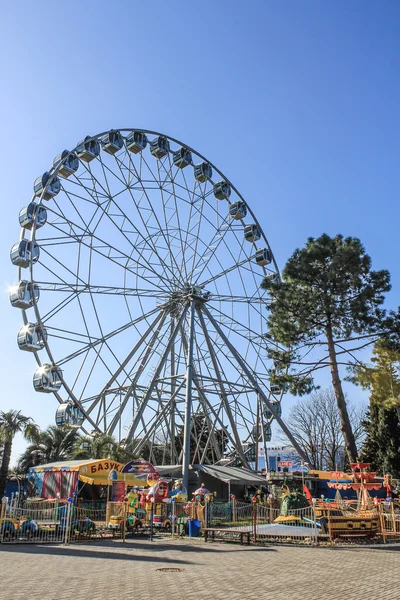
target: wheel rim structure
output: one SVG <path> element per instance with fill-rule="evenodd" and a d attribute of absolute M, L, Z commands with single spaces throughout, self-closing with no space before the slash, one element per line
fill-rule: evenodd
<path fill-rule="evenodd" d="M 221 461 L 223 450 L 210 434 L 207 444 L 190 424 L 197 414 L 211 433 L 222 429 L 228 451 L 248 464 L 244 441 L 253 444 L 264 438 L 274 417 L 291 437 L 279 415 L 283 390 L 272 390 L 268 380 L 271 367 L 266 344 L 269 293 L 259 287 L 264 277 L 279 277 L 278 269 L 266 237 L 247 203 L 224 175 L 205 158 L 177 140 L 153 131 L 122 129 L 88 137 L 73 150 L 56 157 L 52 169 L 36 183 L 29 210 L 20 213 L 21 233 L 19 247 L 12 249 L 12 260 L 18 267 L 18 282 L 9 293 L 13 305 L 22 309 L 24 327 L 17 338 L 21 349 L 32 351 L 38 364 L 35 388 L 54 393 L 61 406 L 71 405 L 81 417 L 73 422 L 87 430 L 110 433 L 139 452 L 147 447 L 151 459 L 155 446 L 162 446 L 171 465 L 182 460 L 187 471 L 189 446 L 195 444 L 194 462 Z M 32 291 L 34 283 L 40 295 L 30 294 L 28 300 L 15 301 L 17 288 Z M 178 456 L 175 450 L 175 434 L 184 427 L 184 446 Z M 52 385 L 44 389 L 41 373 L 53 367 Z M 35 244 L 41 256 L 35 256 Z"/>

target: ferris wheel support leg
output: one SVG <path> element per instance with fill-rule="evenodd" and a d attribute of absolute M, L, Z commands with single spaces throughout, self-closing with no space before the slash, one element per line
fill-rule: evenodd
<path fill-rule="evenodd" d="M 193 355 L 194 337 L 195 315 L 195 301 L 192 299 L 190 307 L 190 315 L 189 334 L 187 356 L 186 383 L 185 413 L 184 418 L 184 430 L 183 453 L 182 474 L 184 488 L 188 488 L 189 469 L 190 459 L 190 445 L 191 435 L 190 437 L 191 423 L 192 395 L 193 371 Z"/>
<path fill-rule="evenodd" d="M 196 371 L 193 367 L 193 383 L 196 388 L 204 406 L 208 406 L 209 410 L 213 413 L 214 417 L 218 420 L 218 414 L 215 413 L 214 409 L 210 403 L 205 395 L 201 386 L 198 382 L 196 376 Z M 221 458 L 221 454 L 219 450 L 218 445 L 214 437 L 212 437 L 211 442 L 213 446 L 213 449 L 218 459 Z M 181 328 L 181 336 L 184 348 L 187 354 L 188 348 L 188 343 L 185 332 L 183 328 Z M 222 428 L 229 438 L 229 435 L 224 428 L 222 423 L 220 420 L 219 423 Z M 202 463 L 205 455 L 203 450 L 203 455 L 200 460 L 200 463 Z M 208 440 L 207 439 L 206 450 L 208 447 L 208 443 L 210 440 L 210 436 Z M 212 428 L 212 424 L 210 421 L 207 425 Z M 229 441 L 234 445 L 233 439 Z M 206 415 L 206 419 L 209 421 L 209 419 Z M 207 416 L 207 411 L 205 411 L 205 412 Z"/>
<path fill-rule="evenodd" d="M 205 324 L 203 315 L 199 309 L 198 314 L 203 331 L 216 375 L 218 380 L 221 393 L 221 397 L 223 400 L 226 413 L 228 417 L 235 440 L 235 447 L 245 466 L 248 468 L 249 466 L 247 459 L 242 450 L 239 436 L 237 431 L 229 402 L 222 380 L 221 372 L 219 367 L 217 358 L 215 354 L 214 349 Z"/>
<path fill-rule="evenodd" d="M 216 331 L 222 339 L 230 351 L 237 362 L 246 374 L 248 379 L 265 403 L 274 416 L 280 427 L 300 456 L 307 463 L 307 457 L 282 419 L 277 413 L 273 405 L 269 401 L 266 395 L 260 387 L 255 376 L 254 376 L 246 362 L 245 362 L 226 336 L 221 328 L 208 309 L 204 305 L 203 309 L 208 318 Z"/>
<path fill-rule="evenodd" d="M 177 324 L 162 355 L 144 396 L 141 402 L 141 405 L 130 428 L 126 438 L 127 441 L 131 441 L 134 437 L 135 431 L 141 419 L 152 394 L 158 378 L 167 359 L 176 336 L 186 316 L 188 308 L 185 307 L 180 316 Z"/>

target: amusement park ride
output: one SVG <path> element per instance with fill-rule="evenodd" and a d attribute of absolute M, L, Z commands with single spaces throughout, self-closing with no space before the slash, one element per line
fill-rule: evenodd
<path fill-rule="evenodd" d="M 32 380 L 36 392 L 52 393 L 59 403 L 55 422 L 81 428 L 89 435 L 103 432 L 114 436 L 139 455 L 144 448 L 154 462 L 154 447 L 163 448 L 163 464 L 183 464 L 184 482 L 187 486 L 190 448 L 195 448 L 192 462 L 198 463 L 240 459 L 245 467 L 249 465 L 248 449 L 271 440 L 271 423 L 275 418 L 296 449 L 303 454 L 281 417 L 281 401 L 285 390 L 269 383 L 271 370 L 277 369 L 268 358 L 268 346 L 272 344 L 267 327 L 269 295 L 260 285 L 264 278 L 279 279 L 278 268 L 269 244 L 251 208 L 228 179 L 204 157 L 173 138 L 151 131 L 122 129 L 85 137 L 74 149 L 57 155 L 50 169 L 34 181 L 32 200 L 20 212 L 21 236 L 11 249 L 11 260 L 18 270 L 17 281 L 10 291 L 11 306 L 21 309 L 23 322 L 17 338 L 19 349 L 32 353 L 38 365 Z M 194 416 L 202 419 L 209 433 L 206 444 L 192 424 Z M 184 435 L 183 450 L 177 454 L 175 437 L 183 429 Z M 223 445 L 217 442 L 216 430 L 223 432 Z"/>

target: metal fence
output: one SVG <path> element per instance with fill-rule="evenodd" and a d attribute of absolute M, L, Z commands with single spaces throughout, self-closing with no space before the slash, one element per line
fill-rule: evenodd
<path fill-rule="evenodd" d="M 232 532 L 249 532 L 253 541 L 298 541 L 312 543 L 316 542 L 321 533 L 321 529 L 316 521 L 314 507 L 310 506 L 302 509 L 289 510 L 286 516 L 280 516 L 280 511 L 267 505 L 255 503 L 242 503 L 233 501 L 228 503 L 210 503 L 208 512 L 207 527 L 217 529 L 220 537 L 224 537 L 225 530 L 228 538 L 232 537 Z"/>
<path fill-rule="evenodd" d="M 21 507 L 16 505 L 3 503 L 1 507 L 0 524 L 0 543 L 64 543 L 108 537 L 120 537 L 126 533 L 124 526 L 116 527 L 110 526 L 110 520 L 105 509 L 94 510 L 77 507 L 71 503 L 62 504 L 56 503 L 45 508 L 39 508 L 37 504 L 25 505 Z"/>
<path fill-rule="evenodd" d="M 400 541 L 400 506 L 392 502 L 390 503 L 381 503 L 379 507 L 380 528 L 384 543 L 388 541 Z"/>

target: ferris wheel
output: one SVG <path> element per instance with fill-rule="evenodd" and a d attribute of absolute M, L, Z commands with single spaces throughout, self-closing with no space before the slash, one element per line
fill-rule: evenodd
<path fill-rule="evenodd" d="M 20 350 L 32 352 L 38 365 L 32 379 L 36 392 L 53 393 L 57 400 L 56 423 L 81 427 L 87 432 L 107 432 L 139 453 L 147 448 L 151 459 L 155 446 L 163 447 L 165 460 L 172 465 L 182 461 L 187 473 L 190 447 L 196 447 L 193 462 L 218 461 L 228 454 L 239 457 L 246 466 L 249 462 L 248 449 L 257 442 L 271 440 L 271 422 L 275 418 L 294 444 L 294 440 L 281 418 L 281 400 L 285 390 L 268 382 L 272 365 L 267 353 L 269 292 L 259 287 L 263 279 L 280 277 L 271 248 L 247 202 L 223 174 L 200 154 L 171 137 L 146 130 L 120 129 L 86 137 L 71 151 L 64 151 L 54 159 L 53 166 L 34 182 L 33 198 L 20 213 L 21 239 L 11 248 L 11 261 L 18 269 L 18 281 L 10 291 L 11 305 L 22 310 L 23 324 L 17 339 Z M 178 430 L 185 433 L 183 447 L 178 456 L 175 441 Z M 197 419 L 208 432 L 206 445 L 194 423 Z M 216 431 L 222 432 L 223 444 L 217 443 Z"/>

